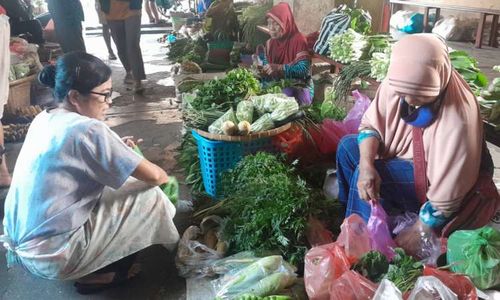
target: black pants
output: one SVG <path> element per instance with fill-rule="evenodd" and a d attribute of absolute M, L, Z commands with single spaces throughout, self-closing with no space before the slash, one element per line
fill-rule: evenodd
<path fill-rule="evenodd" d="M 43 44 L 44 42 L 42 26 L 38 20 L 21 21 L 15 20 L 11 20 L 11 36 L 16 36 L 24 34 L 29 43 L 39 44 Z"/>

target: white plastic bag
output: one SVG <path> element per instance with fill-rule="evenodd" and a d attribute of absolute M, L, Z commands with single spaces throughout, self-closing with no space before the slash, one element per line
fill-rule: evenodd
<path fill-rule="evenodd" d="M 409 297 L 409 300 L 425 300 L 430 299 L 453 300 L 458 300 L 458 296 L 454 293 L 438 279 L 433 276 L 423 276 L 418 278 L 415 287 L 412 291 Z"/>
<path fill-rule="evenodd" d="M 466 19 L 461 19 L 457 17 L 453 16 L 448 16 L 437 21 L 432 30 L 432 33 L 436 34 L 447 40 L 452 41 L 471 41 L 473 38 L 473 33 L 475 26 L 474 22 L 470 20 Z"/>
<path fill-rule="evenodd" d="M 397 288 L 393 282 L 387 279 L 383 279 L 378 287 L 372 300 L 384 300 L 388 299 L 395 300 L 403 300 L 401 291 Z"/>

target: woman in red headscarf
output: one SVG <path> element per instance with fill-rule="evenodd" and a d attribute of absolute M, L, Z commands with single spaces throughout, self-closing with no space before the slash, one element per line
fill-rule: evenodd
<path fill-rule="evenodd" d="M 259 55 L 264 64 L 263 69 L 264 75 L 273 79 L 296 79 L 303 83 L 304 88 L 296 89 L 290 89 L 285 93 L 295 96 L 300 104 L 310 105 L 312 101 L 312 82 L 310 74 L 310 67 L 311 63 L 306 38 L 298 29 L 295 23 L 293 15 L 289 5 L 285 2 L 281 2 L 273 7 L 267 14 L 268 27 L 271 38 L 267 42 L 265 51 L 260 51 Z"/>

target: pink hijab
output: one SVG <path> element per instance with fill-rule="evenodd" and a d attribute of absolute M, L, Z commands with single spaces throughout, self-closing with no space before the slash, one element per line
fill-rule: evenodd
<path fill-rule="evenodd" d="M 470 190 L 478 178 L 483 138 L 483 130 L 478 103 L 468 85 L 452 67 L 449 59 L 447 45 L 436 36 L 431 34 L 416 34 L 405 37 L 394 45 L 387 78 L 381 84 L 375 98 L 364 115 L 360 128 L 372 128 L 379 132 L 385 147 L 380 152 L 380 158 L 387 159 L 396 157 L 406 159 L 413 159 L 412 136 L 412 126 L 405 123 L 400 117 L 399 94 L 419 96 L 438 96 L 448 84 L 436 121 L 424 129 L 423 137 L 429 184 L 427 196 L 433 206 L 448 216 L 459 209 L 463 198 Z"/>

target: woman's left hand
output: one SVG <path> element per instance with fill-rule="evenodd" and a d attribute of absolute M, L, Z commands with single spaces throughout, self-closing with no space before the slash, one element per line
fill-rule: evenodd
<path fill-rule="evenodd" d="M 134 140 L 134 136 L 124 136 L 126 137 L 122 137 L 122 141 L 128 146 L 131 148 L 135 148 L 135 147 L 143 142 L 143 139 L 140 139 Z"/>
<path fill-rule="evenodd" d="M 272 76 L 276 76 L 280 74 L 283 70 L 282 65 L 276 64 L 268 64 L 263 67 L 263 70 L 267 75 Z"/>
<path fill-rule="evenodd" d="M 423 249 L 428 247 L 434 233 L 432 228 L 423 223 L 419 218 L 415 224 L 410 227 L 403 230 L 395 239 L 396 244 L 400 247 L 404 249 L 406 254 L 422 259 L 426 257 L 420 257 L 422 253 L 427 253 L 427 249 Z"/>

